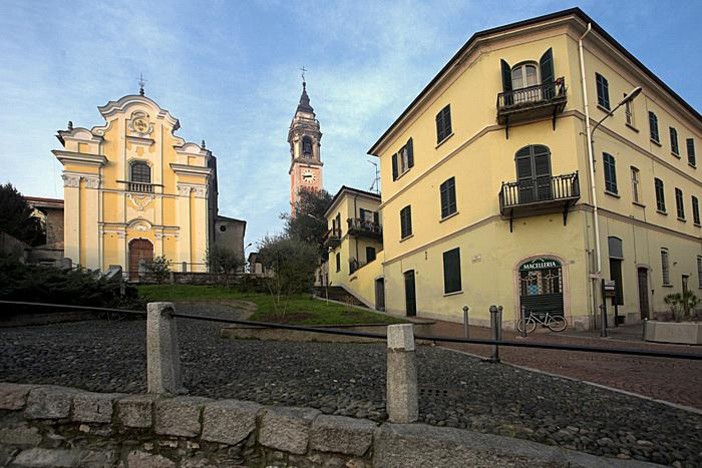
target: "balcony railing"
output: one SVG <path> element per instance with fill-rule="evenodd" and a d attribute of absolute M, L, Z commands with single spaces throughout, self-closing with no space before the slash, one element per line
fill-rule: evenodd
<path fill-rule="evenodd" d="M 333 228 L 326 231 L 323 237 L 323 244 L 327 247 L 336 247 L 340 243 L 341 239 L 341 230 L 337 228 Z"/>
<path fill-rule="evenodd" d="M 513 182 L 503 182 L 499 195 L 500 212 L 504 216 L 508 216 L 510 220 L 510 230 L 512 230 L 512 219 L 520 217 L 563 211 L 564 225 L 567 220 L 568 208 L 580 198 L 579 179 L 578 172 L 554 176 L 547 176 Z"/>
<path fill-rule="evenodd" d="M 152 193 L 154 192 L 154 184 L 149 183 L 135 182 L 127 182 L 127 190 L 131 192 Z"/>
<path fill-rule="evenodd" d="M 510 123 L 526 120 L 542 118 L 550 116 L 553 118 L 553 125 L 555 130 L 555 121 L 556 115 L 564 110 L 567 99 L 566 94 L 567 90 L 564 77 L 560 77 L 553 82 L 507 91 L 498 94 L 497 101 L 497 109 L 498 123 L 506 125 L 507 137 Z"/>
<path fill-rule="evenodd" d="M 347 219 L 349 234 L 352 235 L 367 237 L 378 239 L 382 239 L 382 225 L 373 221 L 363 220 L 360 218 L 351 218 Z"/>

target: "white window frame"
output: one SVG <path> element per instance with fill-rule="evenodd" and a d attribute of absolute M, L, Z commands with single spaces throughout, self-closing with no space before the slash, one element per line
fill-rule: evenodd
<path fill-rule="evenodd" d="M 633 202 L 637 203 L 641 203 L 640 200 L 640 170 L 632 165 L 631 167 L 632 195 Z"/>

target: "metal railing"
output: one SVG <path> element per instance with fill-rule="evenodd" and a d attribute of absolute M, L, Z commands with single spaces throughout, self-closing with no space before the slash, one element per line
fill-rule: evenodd
<path fill-rule="evenodd" d="M 365 220 L 358 218 L 349 218 L 347 220 L 349 231 L 354 233 L 361 234 L 371 234 L 375 235 L 382 236 L 382 225 L 373 221 Z"/>
<path fill-rule="evenodd" d="M 498 110 L 503 111 L 511 110 L 517 108 L 524 108 L 564 99 L 566 95 L 565 77 L 561 77 L 550 83 L 544 83 L 523 88 L 502 92 L 498 94 L 497 103 Z"/>
<path fill-rule="evenodd" d="M 554 176 L 545 176 L 534 179 L 511 182 L 503 182 L 499 195 L 500 206 L 501 210 L 505 208 L 534 203 L 552 201 L 578 199 L 580 196 L 578 171 L 574 173 Z"/>
<path fill-rule="evenodd" d="M 150 183 L 134 182 L 127 182 L 127 190 L 133 192 L 149 193 L 153 193 L 155 185 Z"/>

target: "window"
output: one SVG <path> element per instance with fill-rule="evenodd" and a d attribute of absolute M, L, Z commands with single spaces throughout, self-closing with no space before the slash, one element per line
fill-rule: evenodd
<path fill-rule="evenodd" d="M 340 253 L 336 253 L 336 272 L 340 272 L 341 270 L 341 262 Z"/>
<path fill-rule="evenodd" d="M 611 155 L 607 153 L 603 153 L 604 172 L 605 178 L 605 189 L 606 191 L 614 194 L 618 193 L 617 189 L 616 172 L 616 167 L 615 158 Z"/>
<path fill-rule="evenodd" d="M 695 225 L 700 225 L 700 220 L 699 203 L 698 199 L 695 195 L 691 197 L 692 201 L 692 206 L 693 220 Z"/>
<path fill-rule="evenodd" d="M 696 166 L 696 160 L 694 143 L 694 139 L 689 137 L 686 141 L 687 145 L 687 147 L 688 163 L 692 166 Z"/>
<path fill-rule="evenodd" d="M 603 76 L 596 72 L 596 83 L 597 93 L 598 105 L 610 111 L 610 105 L 608 87 L 608 81 Z"/>
<path fill-rule="evenodd" d="M 650 139 L 657 143 L 661 141 L 659 139 L 658 122 L 658 118 L 654 112 L 649 111 L 649 117 L 650 135 Z"/>
<path fill-rule="evenodd" d="M 413 139 L 410 137 L 406 144 L 396 153 L 392 155 L 392 169 L 393 181 L 398 179 L 403 174 L 413 167 L 414 163 L 413 146 Z"/>
<path fill-rule="evenodd" d="M 665 213 L 666 209 L 665 206 L 664 185 L 661 179 L 656 178 L 654 182 L 655 186 L 656 202 L 658 211 Z"/>
<path fill-rule="evenodd" d="M 541 84 L 538 75 L 538 66 L 534 63 L 524 63 L 526 64 L 521 64 L 514 67 L 511 72 L 512 84 L 512 89 L 520 89 Z"/>
<path fill-rule="evenodd" d="M 633 127 L 635 126 L 634 119 L 633 106 L 633 102 L 628 100 L 625 104 L 625 114 L 626 122 L 629 126 Z M 628 93 L 624 93 L 624 97 L 626 97 Z"/>
<path fill-rule="evenodd" d="M 444 281 L 444 293 L 446 294 L 461 291 L 460 251 L 459 247 L 454 249 L 443 253 Z"/>
<path fill-rule="evenodd" d="M 678 219 L 684 220 L 685 218 L 684 207 L 683 197 L 683 193 L 681 189 L 677 188 L 675 188 L 676 207 L 677 211 L 677 215 Z"/>
<path fill-rule="evenodd" d="M 680 156 L 679 155 L 678 136 L 677 131 L 675 128 L 671 127 L 669 129 L 670 133 L 670 137 L 671 149 L 672 154 L 676 156 Z"/>
<path fill-rule="evenodd" d="M 340 213 L 337 213 L 337 214 L 334 221 L 333 222 L 333 227 L 339 237 L 341 237 L 341 220 Z"/>
<path fill-rule="evenodd" d="M 150 167 L 147 163 L 143 162 L 135 162 L 131 164 L 130 170 L 131 174 L 130 180 L 131 182 L 144 183 L 148 184 L 151 183 L 151 172 Z"/>
<path fill-rule="evenodd" d="M 412 234 L 411 213 L 411 206 L 407 206 L 400 211 L 401 231 L 401 238 L 403 239 L 408 237 Z"/>
<path fill-rule="evenodd" d="M 636 167 L 631 167 L 632 194 L 632 198 L 634 203 L 640 203 L 640 172 Z"/>
<path fill-rule="evenodd" d="M 663 285 L 667 286 L 671 285 L 670 281 L 669 258 L 669 251 L 664 247 L 661 251 L 661 263 L 662 271 Z"/>
<path fill-rule="evenodd" d="M 366 249 L 366 263 L 370 263 L 376 259 L 376 249 L 373 247 L 367 246 Z"/>
<path fill-rule="evenodd" d="M 702 288 L 702 256 L 698 256 L 697 259 L 697 264 L 698 282 L 698 286 L 701 290 Z"/>
<path fill-rule="evenodd" d="M 455 178 L 452 177 L 440 185 L 441 213 L 441 217 L 444 218 L 457 212 L 455 185 Z"/>
<path fill-rule="evenodd" d="M 436 118 L 437 144 L 441 142 L 445 139 L 452 134 L 451 118 L 450 109 L 450 105 L 446 105 L 437 115 Z"/>
<path fill-rule="evenodd" d="M 304 136 L 302 140 L 302 155 L 306 157 L 311 157 L 313 153 L 313 145 L 312 138 L 308 136 Z"/>

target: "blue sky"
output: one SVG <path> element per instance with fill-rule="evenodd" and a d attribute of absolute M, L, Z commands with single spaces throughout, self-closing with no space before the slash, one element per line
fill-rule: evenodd
<path fill-rule="evenodd" d="M 702 111 L 699 19 L 702 15 L 702 1 L 583 1 L 578 4 L 543 0 L 499 1 L 283 1 L 104 2 L 4 0 L 0 6 L 0 133 L 2 144 L 0 182 L 11 182 L 27 195 L 62 198 L 61 167 L 49 151 L 60 145 L 53 135 L 71 119 L 76 125 L 90 127 L 104 123 L 95 107 L 138 91 L 137 79 L 142 72 L 147 80 L 146 94 L 181 120 L 178 134 L 190 141 L 207 140 L 207 146 L 219 157 L 220 214 L 248 220 L 247 242 L 255 242 L 263 235 L 281 229 L 280 213 L 288 210 L 289 185 L 287 131 L 300 95 L 300 66 L 306 66 L 309 96 L 322 126 L 325 189 L 333 193 L 343 184 L 369 189 L 375 172 L 366 151 L 435 74 L 474 32 L 575 6 L 580 7 L 694 107 Z"/>

